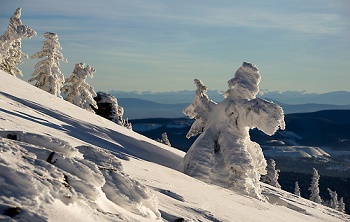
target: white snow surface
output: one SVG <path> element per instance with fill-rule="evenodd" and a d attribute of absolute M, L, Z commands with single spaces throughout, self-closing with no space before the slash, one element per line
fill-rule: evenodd
<path fill-rule="evenodd" d="M 264 201 L 238 194 L 237 192 L 202 182 L 179 172 L 184 153 L 168 146 L 154 141 L 41 90 L 15 77 L 0 71 L 0 220 L 6 221 L 173 221 L 181 217 L 186 221 L 343 221 L 350 220 L 350 216 L 262 183 L 263 193 L 269 200 Z M 20 213 L 10 218 L 3 213 L 11 207 L 19 207 Z"/>
<path fill-rule="evenodd" d="M 291 157 L 302 157 L 306 158 L 319 157 L 330 157 L 331 155 L 319 147 L 303 146 L 268 146 L 268 148 L 264 149 L 264 153 L 266 156 L 273 157 L 284 157 L 282 156 Z"/>

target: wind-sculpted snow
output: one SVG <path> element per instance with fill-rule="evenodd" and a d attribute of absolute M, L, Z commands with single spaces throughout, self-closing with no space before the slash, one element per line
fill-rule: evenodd
<path fill-rule="evenodd" d="M 1 180 L 0 189 L 7 192 L 8 196 L 0 196 L 1 203 L 0 207 L 5 210 L 11 206 L 17 206 L 26 213 L 20 215 L 17 219 L 32 217 L 34 221 L 39 218 L 45 217 L 45 211 L 43 203 L 50 204 L 54 204 L 55 198 L 67 205 L 77 202 L 83 202 L 89 205 L 93 209 L 104 211 L 103 206 L 99 206 L 98 201 L 103 196 L 102 193 L 113 203 L 133 213 L 149 218 L 157 219 L 161 216 L 157 208 L 157 200 L 154 196 L 146 187 L 123 172 L 123 168 L 117 157 L 102 149 L 89 146 L 83 146 L 76 148 L 71 147 L 67 142 L 52 137 L 17 131 L 2 131 L 0 141 L 0 182 Z M 17 203 L 21 203 L 20 207 Z"/>
<path fill-rule="evenodd" d="M 349 216 L 340 212 L 272 187 L 262 195 L 273 197 L 271 203 L 249 198 L 234 191 L 205 183 L 182 173 L 179 167 L 185 153 L 150 139 L 76 106 L 10 75 L 0 71 L 0 158 L 0 221 L 48 221 L 52 222 L 71 221 L 98 222 L 117 221 L 214 221 L 268 221 L 273 222 L 288 221 L 321 221 L 334 222 L 350 220 Z"/>

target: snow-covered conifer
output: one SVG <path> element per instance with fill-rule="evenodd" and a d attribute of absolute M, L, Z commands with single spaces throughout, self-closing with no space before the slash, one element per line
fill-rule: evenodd
<path fill-rule="evenodd" d="M 301 196 L 300 189 L 298 182 L 297 180 L 295 183 L 294 193 L 295 195 L 300 197 Z"/>
<path fill-rule="evenodd" d="M 317 170 L 314 167 L 313 169 L 313 175 L 311 184 L 309 188 L 310 192 L 311 190 L 310 200 L 320 204 L 321 202 L 322 204 L 322 200 L 319 194 L 320 194 L 319 187 L 319 181 L 320 177 Z"/>
<path fill-rule="evenodd" d="M 97 92 L 97 96 L 93 98 L 96 102 L 98 108 L 96 109 L 92 107 L 97 115 L 99 115 L 116 123 L 129 129 L 133 128 L 132 127 L 131 123 L 128 122 L 128 119 L 124 120 L 123 117 L 124 111 L 123 107 L 119 106 L 118 103 L 117 99 L 112 95 L 104 92 Z"/>
<path fill-rule="evenodd" d="M 333 191 L 328 188 L 327 189 L 331 198 L 329 203 L 329 207 L 333 208 L 334 209 L 338 209 L 339 205 L 338 200 L 338 196 L 336 191 Z"/>
<path fill-rule="evenodd" d="M 278 183 L 278 179 L 280 170 L 276 169 L 276 164 L 274 160 L 273 159 L 269 159 L 267 163 L 267 169 L 266 167 L 267 173 L 267 174 L 261 176 L 261 181 L 277 188 L 281 188 L 280 184 Z"/>
<path fill-rule="evenodd" d="M 169 140 L 166 132 L 165 132 L 163 133 L 162 134 L 162 139 L 157 139 L 157 141 L 165 144 L 169 146 L 171 146 L 171 144 Z"/>
<path fill-rule="evenodd" d="M 29 56 L 21 51 L 21 38 L 30 38 L 36 35 L 37 33 L 26 25 L 22 25 L 22 21 L 20 20 L 21 14 L 21 8 L 17 8 L 16 10 L 10 19 L 9 24 L 7 30 L 0 38 L 0 69 L 12 75 L 17 76 L 15 75 L 23 76 L 22 71 L 16 66 L 22 63 L 22 56 L 27 57 Z"/>
<path fill-rule="evenodd" d="M 162 140 L 164 143 L 165 144 L 169 146 L 171 146 L 171 144 L 169 140 L 166 132 L 162 133 Z"/>
<path fill-rule="evenodd" d="M 46 32 L 43 36 L 47 39 L 43 43 L 42 49 L 38 52 L 31 56 L 32 59 L 37 58 L 45 58 L 39 62 L 34 66 L 35 70 L 31 76 L 35 76 L 28 80 L 28 82 L 34 82 L 34 85 L 39 88 L 56 96 L 61 97 L 61 89 L 64 83 L 65 79 L 62 73 L 59 68 L 59 61 L 67 62 L 60 51 L 58 51 L 62 49 L 58 41 L 58 37 L 56 33 Z"/>
<path fill-rule="evenodd" d="M 97 96 L 95 91 L 93 87 L 88 84 L 85 80 L 86 80 L 88 76 L 93 77 L 93 72 L 97 71 L 88 65 L 87 64 L 86 68 L 84 63 L 79 63 L 75 65 L 75 66 L 71 76 L 65 80 L 65 84 L 62 89 L 62 92 L 67 95 L 66 100 L 84 109 L 94 112 L 93 107 L 96 109 L 98 108 L 96 102 L 93 97 Z"/>
<path fill-rule="evenodd" d="M 226 93 L 223 101 L 217 104 L 209 99 L 206 94 L 207 88 L 200 80 L 195 79 L 197 90 L 193 102 L 183 111 L 188 117 L 196 119 L 186 137 L 189 137 L 201 133 L 184 157 L 184 172 L 189 175 L 209 183 L 213 183 L 231 189 L 240 190 L 244 193 L 258 198 L 265 199 L 261 194 L 260 181 L 260 176 L 266 173 L 266 161 L 263 155 L 261 147 L 257 143 L 250 141 L 249 128 L 257 128 L 269 135 L 273 135 L 277 129 L 285 129 L 284 115 L 281 107 L 271 102 L 256 97 L 259 90 L 260 74 L 256 66 L 252 64 L 244 62 L 242 66 L 236 71 L 234 78 L 228 81 L 229 88 Z"/>
<path fill-rule="evenodd" d="M 345 213 L 345 204 L 343 198 L 344 197 L 341 197 L 338 203 L 338 209 L 337 210 L 343 213 Z"/>

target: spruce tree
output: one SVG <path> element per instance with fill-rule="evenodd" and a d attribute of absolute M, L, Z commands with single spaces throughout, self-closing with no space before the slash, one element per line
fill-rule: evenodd
<path fill-rule="evenodd" d="M 36 35 L 37 33 L 26 25 L 22 25 L 21 16 L 21 8 L 17 8 L 16 10 L 10 19 L 9 24 L 7 30 L 0 38 L 0 69 L 6 72 L 11 75 L 16 76 L 16 75 L 23 76 L 22 71 L 16 66 L 22 63 L 22 56 L 27 57 L 29 56 L 21 51 L 21 38 L 30 38 Z"/>
<path fill-rule="evenodd" d="M 31 56 L 32 59 L 37 58 L 45 58 L 39 62 L 34 66 L 35 70 L 31 76 L 35 76 L 28 80 L 28 82 L 34 82 L 34 85 L 39 88 L 56 96 L 61 97 L 61 89 L 65 81 L 64 75 L 62 73 L 59 68 L 59 61 L 67 62 L 60 51 L 62 49 L 58 41 L 58 37 L 56 33 L 46 32 L 43 36 L 47 39 L 43 43 L 42 49 L 38 52 Z"/>
<path fill-rule="evenodd" d="M 317 170 L 314 167 L 313 170 L 313 175 L 311 184 L 309 188 L 310 192 L 311 190 L 310 200 L 320 204 L 322 203 L 322 200 L 319 194 L 320 194 L 319 187 L 319 181 L 320 177 Z"/>
<path fill-rule="evenodd" d="M 165 144 L 169 146 L 171 146 L 171 144 L 169 140 L 166 132 L 165 132 L 163 133 L 162 134 L 162 139 L 157 139 L 158 142 Z"/>
<path fill-rule="evenodd" d="M 280 184 L 278 183 L 278 179 L 280 170 L 276 169 L 276 164 L 274 160 L 273 159 L 269 159 L 267 163 L 267 174 L 261 176 L 261 181 L 277 188 L 281 188 Z"/>
<path fill-rule="evenodd" d="M 196 178 L 206 182 L 211 183 L 249 195 L 260 199 L 264 199 L 261 193 L 260 176 L 266 174 L 266 162 L 260 145 L 250 140 L 249 129 L 257 128 L 268 135 L 272 135 L 279 129 L 285 129 L 284 115 L 282 108 L 272 102 L 256 97 L 259 91 L 258 85 L 261 78 L 258 68 L 253 64 L 244 62 L 242 66 L 236 71 L 233 78 L 228 81 L 229 88 L 225 94 L 225 99 L 219 103 L 212 102 L 206 94 L 207 88 L 199 79 L 193 80 L 197 88 L 194 100 L 188 107 L 184 109 L 183 113 L 191 118 L 196 119 L 187 135 L 188 138 L 195 135 L 200 134 L 196 140 L 192 145 L 184 157 L 183 164 L 185 173 Z"/>
<path fill-rule="evenodd" d="M 96 95 L 94 88 L 87 83 L 86 80 L 88 76 L 93 77 L 93 72 L 97 71 L 88 65 L 87 64 L 86 68 L 84 63 L 79 63 L 75 65 L 75 66 L 71 76 L 65 80 L 65 84 L 62 89 L 62 92 L 67 95 L 67 101 L 89 111 L 94 112 L 93 110 L 98 108 L 95 100 L 93 99 Z M 90 107 L 95 107 L 93 109 Z"/>
<path fill-rule="evenodd" d="M 294 193 L 295 195 L 300 197 L 301 196 L 300 189 L 298 182 L 297 180 L 295 183 Z"/>
<path fill-rule="evenodd" d="M 343 198 L 344 197 L 341 197 L 338 204 L 338 209 L 337 210 L 343 213 L 347 212 L 345 210 L 345 204 Z"/>
<path fill-rule="evenodd" d="M 334 209 L 338 209 L 338 196 L 336 191 L 333 191 L 328 188 L 327 189 L 331 198 L 330 201 L 329 205 L 331 206 L 328 206 Z"/>

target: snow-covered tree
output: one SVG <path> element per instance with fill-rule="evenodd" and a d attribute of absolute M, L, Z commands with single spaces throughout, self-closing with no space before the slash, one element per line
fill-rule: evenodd
<path fill-rule="evenodd" d="M 261 147 L 257 143 L 250 141 L 249 129 L 253 128 L 257 128 L 269 135 L 273 135 L 277 130 L 285 128 L 284 116 L 282 108 L 274 103 L 260 98 L 255 98 L 259 90 L 260 74 L 257 67 L 251 63 L 244 62 L 242 66 L 236 71 L 234 78 L 228 81 L 229 88 L 225 94 L 225 99 L 221 102 L 217 104 L 209 99 L 206 94 L 207 88 L 200 80 L 194 79 L 197 89 L 194 100 L 183 112 L 188 116 L 196 119 L 187 135 L 189 137 L 201 133 L 184 157 L 184 172 L 203 181 L 231 189 L 240 190 L 249 195 L 259 198 L 264 199 L 261 194 L 260 181 L 260 176 L 266 173 L 266 161 L 263 155 Z"/>
<path fill-rule="evenodd" d="M 62 73 L 59 68 L 59 61 L 67 62 L 60 51 L 62 49 L 58 41 L 58 37 L 56 33 L 46 32 L 43 36 L 47 39 L 43 43 L 42 49 L 38 52 L 31 56 L 32 59 L 37 58 L 45 58 L 39 62 L 34 66 L 35 70 L 32 74 L 32 78 L 27 81 L 29 82 L 34 82 L 34 85 L 39 88 L 56 96 L 61 97 L 61 89 L 65 81 L 64 75 Z"/>
<path fill-rule="evenodd" d="M 300 197 L 301 196 L 300 189 L 298 182 L 297 180 L 295 183 L 294 193 L 295 195 Z"/>
<path fill-rule="evenodd" d="M 62 89 L 62 92 L 67 95 L 66 100 L 84 109 L 94 112 L 94 111 L 91 107 L 98 109 L 96 102 L 93 97 L 97 96 L 96 91 L 95 93 L 94 88 L 87 83 L 86 80 L 88 76 L 93 77 L 93 72 L 97 71 L 88 65 L 87 64 L 86 68 L 84 62 L 76 64 L 72 73 L 70 77 L 65 80 L 65 84 Z"/>
<path fill-rule="evenodd" d="M 123 107 L 119 106 L 118 103 L 117 99 L 112 95 L 104 92 L 97 92 L 97 96 L 93 98 L 96 102 L 98 108 L 96 109 L 92 107 L 96 114 L 101 116 L 129 129 L 132 129 L 132 124 L 128 122 L 128 119 L 123 119 L 124 110 Z"/>
<path fill-rule="evenodd" d="M 7 30 L 0 38 L 0 69 L 12 75 L 17 76 L 15 75 L 23 76 L 22 71 L 16 66 L 22 63 L 22 56 L 27 57 L 29 56 L 21 51 L 21 38 L 30 38 L 36 35 L 37 33 L 26 25 L 22 25 L 21 16 L 21 8 L 17 8 L 16 10 L 10 19 L 9 24 Z"/>
<path fill-rule="evenodd" d="M 328 188 L 327 189 L 331 198 L 329 203 L 329 207 L 333 208 L 334 209 L 338 209 L 339 205 L 338 200 L 338 196 L 336 191 L 333 191 Z"/>
<path fill-rule="evenodd" d="M 157 139 L 157 141 L 165 144 L 169 146 L 171 146 L 171 144 L 169 140 L 166 132 L 165 132 L 163 133 L 162 134 L 162 139 Z"/>
<path fill-rule="evenodd" d="M 318 203 L 322 203 L 322 200 L 319 194 L 320 194 L 319 187 L 319 181 L 320 177 L 317 170 L 314 167 L 313 169 L 313 175 L 311 184 L 309 188 L 310 192 L 311 190 L 310 200 L 315 202 Z"/>
<path fill-rule="evenodd" d="M 343 198 L 344 197 L 341 197 L 338 203 L 338 211 L 343 212 L 341 213 L 345 213 L 345 204 Z"/>
<path fill-rule="evenodd" d="M 280 184 L 278 183 L 278 179 L 280 170 L 276 169 L 276 164 L 274 160 L 273 159 L 269 159 L 267 163 L 267 169 L 266 167 L 267 173 L 267 174 L 261 176 L 261 181 L 277 188 L 281 188 Z"/>

